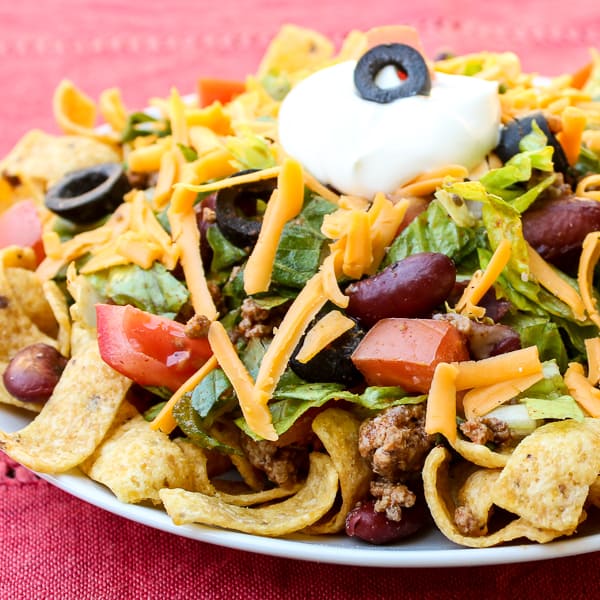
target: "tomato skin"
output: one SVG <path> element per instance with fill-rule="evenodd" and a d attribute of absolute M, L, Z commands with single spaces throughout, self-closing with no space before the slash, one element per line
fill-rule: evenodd
<path fill-rule="evenodd" d="M 38 210 L 34 201 L 30 200 L 22 200 L 12 205 L 0 215 L 0 248 L 15 245 L 23 247 L 31 247 L 35 252 L 38 264 L 44 259 L 44 252 L 42 240 L 42 224 Z"/>
<path fill-rule="evenodd" d="M 218 101 L 222 104 L 226 104 L 245 91 L 245 82 L 214 78 L 202 78 L 198 80 L 198 91 L 201 107 L 205 107 L 210 106 L 213 102 Z"/>
<path fill-rule="evenodd" d="M 379 321 L 364 337 L 352 355 L 352 361 L 365 378 L 369 385 L 384 386 L 400 386 L 410 392 L 428 393 L 436 366 L 439 362 L 452 362 L 468 360 L 469 354 L 464 337 L 453 325 L 446 321 L 430 319 L 404 318 L 387 318 Z"/>
<path fill-rule="evenodd" d="M 188 338 L 184 332 L 184 325 L 167 318 L 151 314 L 129 305 L 124 306 L 103 304 L 96 304 L 98 343 L 102 359 L 114 369 L 142 386 L 166 387 L 174 391 L 178 388 L 205 363 L 212 354 L 207 338 Z"/>

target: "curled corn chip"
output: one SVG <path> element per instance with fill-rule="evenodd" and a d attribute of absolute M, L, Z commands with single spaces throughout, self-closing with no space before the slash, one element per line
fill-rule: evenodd
<path fill-rule="evenodd" d="M 180 487 L 192 491 L 215 492 L 207 476 L 207 459 L 202 449 L 185 440 L 170 440 L 168 436 L 162 432 L 151 429 L 149 423 L 133 408 L 133 415 L 126 419 L 108 434 L 83 467 L 84 472 L 92 479 L 109 487 L 119 500 L 129 503 L 137 503 L 148 500 L 156 504 L 160 503 L 158 492 L 163 486 Z"/>
<path fill-rule="evenodd" d="M 332 460 L 324 454 L 313 452 L 310 456 L 310 468 L 306 482 L 295 495 L 280 502 L 256 508 L 247 508 L 226 503 L 220 498 L 178 489 L 162 489 L 159 494 L 167 512 L 175 524 L 198 523 L 226 528 L 256 535 L 271 536 L 283 536 L 300 530 L 316 522 L 328 512 L 334 503 L 338 489 L 338 476 Z"/>
<path fill-rule="evenodd" d="M 369 467 L 358 451 L 358 434 L 360 422 L 346 411 L 336 408 L 330 408 L 318 414 L 313 421 L 312 426 L 313 430 L 320 439 L 332 460 L 339 477 L 342 499 L 342 505 L 336 513 L 323 521 L 308 528 L 307 533 L 316 534 L 336 533 L 343 530 L 347 513 L 353 508 L 357 501 L 366 496 L 372 475 Z"/>
<path fill-rule="evenodd" d="M 0 448 L 16 461 L 33 470 L 46 473 L 62 473 L 78 465 L 94 451 L 108 430 L 132 382 L 112 369 L 101 360 L 96 341 L 79 348 L 69 361 L 52 395 L 35 419 L 23 429 L 13 433 L 0 432 Z"/>
<path fill-rule="evenodd" d="M 540 528 L 521 518 L 517 518 L 504 527 L 493 533 L 481 536 L 468 536 L 462 534 L 456 524 L 454 516 L 457 506 L 452 496 L 452 488 L 448 476 L 448 465 L 451 453 L 440 445 L 431 451 L 426 460 L 423 470 L 424 493 L 431 514 L 439 530 L 450 540 L 461 545 L 476 548 L 484 548 L 494 546 L 509 541 L 521 538 L 526 538 L 539 543 L 546 543 L 566 533 L 555 530 Z"/>

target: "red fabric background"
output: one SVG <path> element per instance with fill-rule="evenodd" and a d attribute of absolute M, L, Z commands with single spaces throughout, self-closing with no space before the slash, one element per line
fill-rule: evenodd
<path fill-rule="evenodd" d="M 173 84 L 182 92 L 193 91 L 198 75 L 241 77 L 255 68 L 270 38 L 283 22 L 311 26 L 339 41 L 348 30 L 389 23 L 412 23 L 418 26 L 428 51 L 516 50 L 522 57 L 525 69 L 551 74 L 574 70 L 588 61 L 588 46 L 600 46 L 600 5 L 587 0 L 510 0 L 492 3 L 475 0 L 425 0 L 409 3 L 387 0 L 376 2 L 264 0 L 224 0 L 209 3 L 204 0 L 5 0 L 0 6 L 0 156 L 33 126 L 55 131 L 51 113 L 50 95 L 61 78 L 68 77 L 95 98 L 104 87 L 119 86 L 130 108 L 143 107 L 150 96 L 166 95 Z M 584 598 L 600 587 L 600 554 L 508 566 L 454 569 L 371 569 L 298 562 L 225 549 L 172 536 L 119 518 L 71 497 L 0 457 L 0 599 L 227 598 L 293 598 L 369 599 L 386 598 L 477 598 L 481 597 Z"/>

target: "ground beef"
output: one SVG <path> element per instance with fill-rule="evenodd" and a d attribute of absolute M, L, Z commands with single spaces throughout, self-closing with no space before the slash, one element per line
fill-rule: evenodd
<path fill-rule="evenodd" d="M 240 440 L 242 448 L 251 464 L 256 468 L 264 472 L 269 480 L 278 485 L 283 486 L 293 484 L 304 478 L 308 469 L 308 449 L 294 446 L 279 447 L 274 443 L 266 440 L 256 441 L 243 434 Z"/>
<path fill-rule="evenodd" d="M 359 450 L 361 455 L 369 460 L 375 473 L 391 481 L 396 481 L 402 478 L 404 473 L 421 471 L 426 456 L 434 442 L 434 437 L 427 434 L 424 429 L 425 409 L 423 404 L 415 405 L 402 405 L 389 408 L 383 411 L 378 415 L 363 422 L 359 432 Z"/>
<path fill-rule="evenodd" d="M 144 190 L 155 185 L 157 180 L 157 172 L 147 173 L 138 172 L 132 171 L 128 171 L 126 174 L 130 184 L 132 188 L 140 190 Z"/>
<path fill-rule="evenodd" d="M 457 528 L 462 535 L 473 537 L 477 537 L 483 535 L 485 532 L 485 525 L 482 525 L 474 516 L 469 507 L 465 506 L 459 506 L 455 509 L 454 520 Z"/>
<path fill-rule="evenodd" d="M 460 429 L 463 434 L 474 443 L 484 445 L 490 442 L 498 446 L 508 443 L 511 439 L 511 433 L 508 424 L 501 420 L 494 417 L 483 417 L 479 418 L 470 419 L 460 425 Z"/>
<path fill-rule="evenodd" d="M 205 337 L 208 333 L 208 331 L 211 321 L 204 315 L 195 314 L 192 318 L 187 321 L 184 328 L 184 332 L 187 337 L 196 339 Z"/>
<path fill-rule="evenodd" d="M 271 311 L 261 307 L 252 298 L 246 297 L 241 305 L 241 319 L 237 326 L 237 334 L 247 340 L 255 338 L 261 339 L 272 336 L 274 328 L 276 324 L 272 318 Z"/>
<path fill-rule="evenodd" d="M 416 495 L 405 485 L 401 483 L 396 483 L 383 479 L 378 479 L 371 482 L 370 487 L 370 492 L 375 500 L 374 508 L 376 512 L 385 512 L 388 520 L 400 522 L 402 518 L 402 508 L 412 507 L 416 501 Z"/>

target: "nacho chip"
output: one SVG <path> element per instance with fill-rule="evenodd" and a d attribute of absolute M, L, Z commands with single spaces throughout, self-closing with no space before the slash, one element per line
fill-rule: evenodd
<path fill-rule="evenodd" d="M 372 475 L 371 470 L 365 460 L 358 451 L 358 434 L 360 422 L 347 411 L 337 408 L 330 408 L 318 414 L 313 421 L 312 426 L 313 430 L 319 438 L 332 460 L 338 474 L 342 497 L 342 504 L 337 513 L 322 521 L 308 528 L 306 532 L 312 534 L 320 534 L 337 533 L 344 528 L 347 513 L 355 506 L 356 502 L 367 495 Z"/>
<path fill-rule="evenodd" d="M 569 533 L 573 532 L 579 523 L 590 486 L 596 479 L 600 470 L 600 433 L 586 421 L 564 420 L 549 423 L 537 429 L 522 441 L 512 454 L 495 485 L 494 500 L 495 504 L 523 518 L 544 528 Z"/>
<path fill-rule="evenodd" d="M 67 300 L 65 295 L 52 279 L 43 283 L 42 287 L 44 296 L 53 314 L 55 321 L 58 326 L 58 331 L 56 337 L 58 351 L 65 357 L 69 357 L 70 354 L 71 322 Z"/>
<path fill-rule="evenodd" d="M 292 25 L 284 25 L 270 43 L 258 69 L 258 76 L 262 77 L 270 73 L 286 73 L 291 74 L 301 71 L 309 72 L 318 68 L 333 57 L 334 47 L 331 41 L 316 31 Z"/>
<path fill-rule="evenodd" d="M 496 469 L 477 469 L 468 476 L 458 491 L 457 500 L 457 511 L 462 511 L 468 514 L 472 535 L 487 535 L 488 531 L 488 523 L 493 504 L 493 485 L 501 472 Z M 455 519 L 458 517 L 455 511 Z"/>
<path fill-rule="evenodd" d="M 163 487 L 173 487 L 213 494 L 214 490 L 209 481 L 206 468 L 206 456 L 202 450 L 190 442 L 182 440 L 171 441 L 165 433 L 150 429 L 150 424 L 139 413 L 122 423 L 107 436 L 81 468 L 92 479 L 107 486 L 121 502 L 136 503 L 148 500 L 156 504 L 160 503 L 158 492 Z"/>
<path fill-rule="evenodd" d="M 14 460 L 33 470 L 46 473 L 62 473 L 78 465 L 94 451 L 108 430 L 131 384 L 130 380 L 110 368 L 100 357 L 97 342 L 88 344 L 70 359 L 51 397 L 34 420 L 24 428 L 14 433 L 0 432 L 0 447 Z"/>
<path fill-rule="evenodd" d="M 248 508 L 228 504 L 216 497 L 186 491 L 179 489 L 162 489 L 159 494 L 169 515 L 175 524 L 200 523 L 244 532 L 250 534 L 268 536 L 283 536 L 300 530 L 314 523 L 328 512 L 335 500 L 338 489 L 338 476 L 331 459 L 324 454 L 313 452 L 310 456 L 310 468 L 306 482 L 296 494 L 283 501 L 256 508 Z"/>
<path fill-rule="evenodd" d="M 63 136 L 53 136 L 45 133 L 40 130 L 32 130 L 23 136 L 13 149 L 0 164 L 0 172 L 22 179 L 29 180 L 34 184 L 39 183 L 43 190 L 57 182 L 67 173 L 79 169 L 106 162 L 114 162 L 120 160 L 119 154 L 113 148 L 102 142 L 86 137 L 69 135 Z"/>
<path fill-rule="evenodd" d="M 451 442 L 453 449 L 469 462 L 484 468 L 501 468 L 506 465 L 510 454 L 499 453 L 490 449 L 486 446 L 482 444 L 478 444 L 457 438 L 454 442 Z"/>
<path fill-rule="evenodd" d="M 454 517 L 457 506 L 452 499 L 451 488 L 448 477 L 448 471 L 450 452 L 441 446 L 437 446 L 431 451 L 426 460 L 423 470 L 424 493 L 431 514 L 439 530 L 450 540 L 461 545 L 476 548 L 483 548 L 495 546 L 504 542 L 524 538 L 540 543 L 546 543 L 566 533 L 555 530 L 539 528 L 521 518 L 517 518 L 501 529 L 491 534 L 482 536 L 465 536 L 459 530 L 455 522 Z"/>
<path fill-rule="evenodd" d="M 234 494 L 217 491 L 216 496 L 226 503 L 231 505 L 242 506 L 252 506 L 266 503 L 288 497 L 298 492 L 301 488 L 303 484 L 293 484 L 295 485 L 284 487 L 276 487 L 258 492 Z"/>

